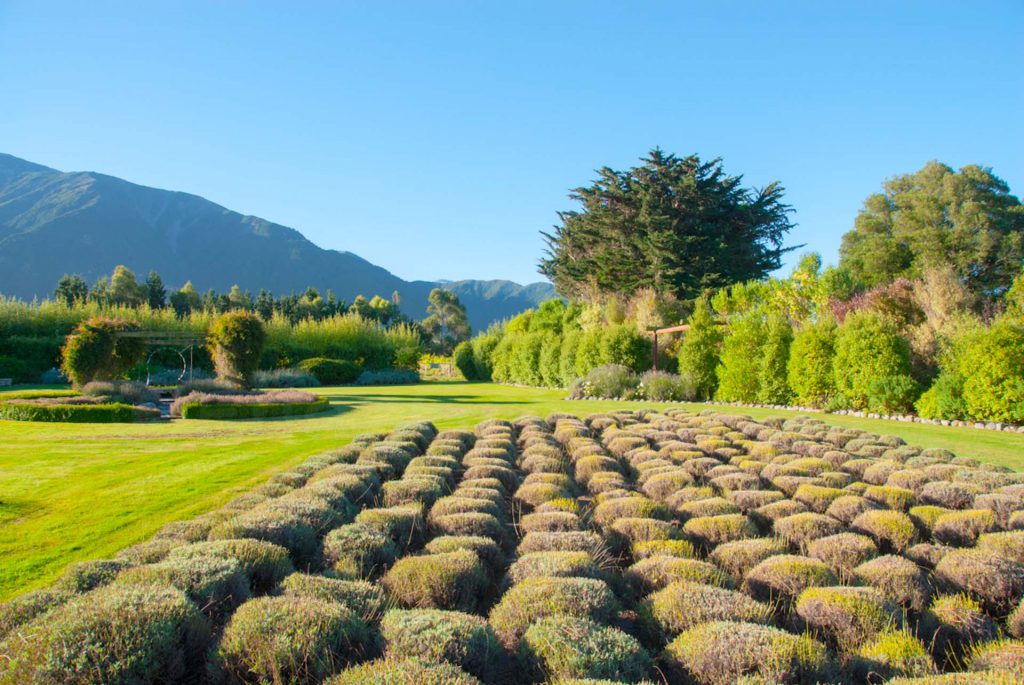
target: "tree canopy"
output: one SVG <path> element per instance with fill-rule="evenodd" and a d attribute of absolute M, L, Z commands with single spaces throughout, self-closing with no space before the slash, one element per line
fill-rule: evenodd
<path fill-rule="evenodd" d="M 444 354 L 450 354 L 457 344 L 469 339 L 471 332 L 465 309 L 455 292 L 435 287 L 428 296 L 427 318 L 422 322 L 422 327 L 429 338 L 432 350 Z"/>
<path fill-rule="evenodd" d="M 592 299 L 606 294 L 630 295 L 644 288 L 690 300 L 706 289 L 764 277 L 781 265 L 781 256 L 791 249 L 783 246 L 785 235 L 793 227 L 788 217 L 791 208 L 782 202 L 784 190 L 777 181 L 761 189 L 744 188 L 741 176 L 730 176 L 724 172 L 720 158 L 705 162 L 695 155 L 680 158 L 656 148 L 637 166 L 621 172 L 604 166 L 591 186 L 576 188 L 569 194 L 583 209 L 558 213 L 561 221 L 552 234 L 544 233 L 548 256 L 541 261 L 540 272 L 551 279 L 563 296 Z"/>
<path fill-rule="evenodd" d="M 990 168 L 970 164 L 957 171 L 934 160 L 915 173 L 895 177 L 883 184 L 883 192 L 869 195 L 855 221 L 854 228 L 843 236 L 840 266 L 862 285 L 870 287 L 891 282 L 898 278 L 920 278 L 927 270 L 951 265 L 972 293 L 997 296 L 1008 288 L 1024 262 L 1024 208 L 1019 199 L 1012 195 L 1006 182 L 995 176 Z"/>

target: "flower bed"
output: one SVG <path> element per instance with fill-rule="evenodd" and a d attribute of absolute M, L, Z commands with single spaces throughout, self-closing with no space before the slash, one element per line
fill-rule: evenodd
<path fill-rule="evenodd" d="M 305 392 L 290 390 L 286 391 L 259 393 L 243 393 L 231 395 L 202 393 L 194 392 L 179 398 L 171 405 L 171 415 L 188 419 L 206 419 L 211 420 L 267 418 L 313 414 L 325 411 L 330 407 L 328 399 Z"/>

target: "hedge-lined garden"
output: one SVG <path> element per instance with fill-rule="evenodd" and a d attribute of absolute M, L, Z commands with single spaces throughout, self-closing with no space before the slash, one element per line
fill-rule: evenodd
<path fill-rule="evenodd" d="M 75 564 L 58 583 L 0 605 L 0 682 L 214 682 L 367 683 L 656 682 L 728 685 L 735 683 L 1016 684 L 1024 675 L 1024 482 L 1021 475 L 946 452 L 804 418 L 755 421 L 743 417 L 672 410 L 486 421 L 472 429 L 439 431 L 429 422 L 413 423 L 319 454 L 209 514 L 165 526 L 152 538 L 109 559 Z"/>
<path fill-rule="evenodd" d="M 650 294 L 623 304 L 612 298 L 601 304 L 546 302 L 540 309 L 526 312 L 457 347 L 453 358 L 466 378 L 536 386 L 574 388 L 574 396 L 657 399 L 700 400 L 861 410 L 887 414 L 916 413 L 926 418 L 1024 424 L 1024 275 L 983 312 L 976 311 L 976 300 L 950 271 L 936 270 L 914 281 L 905 279 L 864 292 L 846 293 L 833 270 L 822 271 L 814 255 L 804 259 L 788 279 L 770 279 L 731 286 L 687 304 L 649 302 Z M 676 338 L 661 341 L 659 366 L 677 374 L 660 377 L 661 386 L 672 385 L 672 392 L 647 393 L 639 375 L 652 368 L 650 329 L 668 324 L 681 313 L 690 329 Z M 615 393 L 601 395 L 590 388 L 617 374 L 622 381 Z M 622 366 L 637 376 L 623 375 Z"/>

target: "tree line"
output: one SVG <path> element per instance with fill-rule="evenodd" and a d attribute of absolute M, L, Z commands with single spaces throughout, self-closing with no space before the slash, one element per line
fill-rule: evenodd
<path fill-rule="evenodd" d="M 200 294 L 189 280 L 178 290 L 169 292 L 157 271 L 150 271 L 146 279 L 140 282 L 135 273 L 123 265 L 118 265 L 109 276 L 102 276 L 90 287 L 79 274 L 65 274 L 59 281 L 54 292 L 54 299 L 70 308 L 92 302 L 102 307 L 148 307 L 153 310 L 171 309 L 179 319 L 185 319 L 195 312 L 218 314 L 233 311 L 251 311 L 267 322 L 278 315 L 293 325 L 309 320 L 318 322 L 345 315 L 356 315 L 385 327 L 408 326 L 420 332 L 431 351 L 448 355 L 456 344 L 470 337 L 471 332 L 465 308 L 455 293 L 441 288 L 436 288 L 429 294 L 426 318 L 418 322 L 401 311 L 401 298 L 396 290 L 389 300 L 377 295 L 369 299 L 360 294 L 350 304 L 338 299 L 330 289 L 323 296 L 318 289 L 310 287 L 301 293 L 276 296 L 262 288 L 255 297 L 235 284 L 226 294 L 212 289 Z"/>

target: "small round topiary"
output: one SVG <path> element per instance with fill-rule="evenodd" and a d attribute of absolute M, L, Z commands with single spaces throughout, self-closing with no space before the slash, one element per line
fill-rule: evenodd
<path fill-rule="evenodd" d="M 996 517 L 992 511 L 985 509 L 969 509 L 943 514 L 937 518 L 932 533 L 935 540 L 941 544 L 959 547 L 966 547 L 973 546 L 981 535 L 995 530 L 997 526 Z"/>
<path fill-rule="evenodd" d="M 232 559 L 238 562 L 249 581 L 251 592 L 255 594 L 264 594 L 270 592 L 280 580 L 295 570 L 286 549 L 278 545 L 260 540 L 240 539 L 201 542 L 178 548 L 170 552 L 168 559 L 182 559 L 202 557 L 212 557 Z"/>
<path fill-rule="evenodd" d="M 638 561 L 652 556 L 659 555 L 683 558 L 695 558 L 696 550 L 690 542 L 685 540 L 653 540 L 639 542 L 632 545 L 630 550 L 632 558 Z"/>
<path fill-rule="evenodd" d="M 854 519 L 851 525 L 851 531 L 870 536 L 883 551 L 901 552 L 912 544 L 916 537 L 916 529 L 912 520 L 905 513 L 888 510 L 872 510 L 863 512 Z"/>
<path fill-rule="evenodd" d="M 528 514 L 522 517 L 519 523 L 519 529 L 524 534 L 531 532 L 555 532 L 574 531 L 582 529 L 582 524 L 578 515 L 567 511 L 549 511 Z"/>
<path fill-rule="evenodd" d="M 919 493 L 922 502 L 951 509 L 965 509 L 973 504 L 974 494 L 971 489 L 959 484 L 941 480 L 928 483 L 923 486 Z"/>
<path fill-rule="evenodd" d="M 740 507 L 733 502 L 722 497 L 716 496 L 678 503 L 675 507 L 675 511 L 679 518 L 686 520 L 694 518 L 707 517 L 730 514 L 740 514 Z"/>
<path fill-rule="evenodd" d="M 749 513 L 751 517 L 759 526 L 766 530 L 770 530 L 775 520 L 788 516 L 809 511 L 807 507 L 800 503 L 790 499 L 784 499 L 760 507 Z"/>
<path fill-rule="evenodd" d="M 934 575 L 939 586 L 943 591 L 968 593 L 980 601 L 986 610 L 994 616 L 1005 616 L 1016 604 L 1024 593 L 1024 564 L 1005 557 L 988 549 L 964 549 L 951 551 L 936 566 Z"/>
<path fill-rule="evenodd" d="M 643 678 L 652 665 L 650 656 L 637 640 L 616 628 L 605 626 L 583 617 L 552 615 L 539 619 L 528 628 L 521 639 L 518 652 L 520 660 L 531 670 L 540 676 L 559 681 L 566 678 L 604 678 L 630 682 Z"/>
<path fill-rule="evenodd" d="M 489 622 L 501 642 L 509 649 L 516 649 L 520 638 L 530 625 L 546 616 L 561 615 L 579 618 L 589 618 L 601 622 L 611 620 L 618 609 L 618 603 L 606 583 L 602 580 L 586 578 L 528 578 L 510 588 L 490 612 Z"/>
<path fill-rule="evenodd" d="M 698 560 L 658 555 L 654 555 L 636 562 L 624 572 L 624 579 L 636 596 L 641 597 L 665 587 L 675 581 L 686 580 L 724 587 L 732 587 L 732 582 L 729 576 L 712 563 Z"/>
<path fill-rule="evenodd" d="M 294 564 L 300 568 L 306 568 L 315 561 L 319 545 L 316 531 L 298 515 L 282 510 L 254 510 L 214 526 L 209 533 L 209 540 L 246 539 L 261 540 L 272 543 L 287 549 Z"/>
<path fill-rule="evenodd" d="M 683 531 L 690 539 L 705 550 L 709 550 L 721 544 L 756 537 L 758 532 L 757 528 L 749 518 L 742 514 L 723 514 L 725 515 L 709 516 L 692 518 L 684 524 Z"/>
<path fill-rule="evenodd" d="M 807 550 L 808 556 L 819 559 L 827 564 L 832 571 L 842 580 L 851 579 L 853 568 L 878 555 L 878 548 L 870 538 L 866 536 L 847 532 L 829 536 L 815 540 L 808 545 Z"/>
<path fill-rule="evenodd" d="M 879 505 L 859 495 L 847 494 L 838 498 L 831 503 L 825 513 L 849 526 L 858 516 L 866 511 L 880 509 Z"/>
<path fill-rule="evenodd" d="M 488 584 L 488 576 L 480 559 L 473 551 L 462 550 L 453 552 L 400 558 L 384 576 L 381 581 L 388 594 L 402 606 L 409 608 L 426 608 L 456 610 L 471 612 L 475 611 L 485 592 Z"/>
<path fill-rule="evenodd" d="M 517 548 L 519 555 L 543 551 L 587 551 L 597 559 L 605 553 L 605 544 L 601 537 L 591 531 L 581 531 L 579 532 L 552 532 L 548 533 L 534 532 L 529 533 L 524 536 Z"/>
<path fill-rule="evenodd" d="M 71 595 L 65 591 L 50 589 L 42 589 L 20 595 L 0 604 L 0 642 L 8 634 L 42 614 L 60 605 L 69 599 Z"/>
<path fill-rule="evenodd" d="M 466 512 L 435 517 L 431 522 L 431 529 L 437 535 L 462 536 L 478 536 L 491 538 L 501 544 L 506 540 L 507 531 L 502 521 L 490 514 L 477 512 Z"/>
<path fill-rule="evenodd" d="M 149 585 L 175 588 L 183 592 L 207 615 L 218 620 L 250 597 L 249 582 L 239 563 L 234 559 L 198 556 L 200 557 L 171 559 L 156 563 L 129 568 L 119 573 L 116 583 L 124 585 Z"/>
<path fill-rule="evenodd" d="M 776 538 L 753 538 L 723 544 L 715 548 L 708 558 L 730 575 L 736 583 L 740 583 L 748 571 L 765 559 L 772 556 L 786 554 L 789 549 L 785 542 Z"/>
<path fill-rule="evenodd" d="M 325 681 L 324 685 L 481 685 L 481 681 L 451 664 L 445 663 L 431 663 L 415 659 L 379 659 L 348 668 Z"/>
<path fill-rule="evenodd" d="M 358 616 L 368 623 L 375 622 L 384 610 L 387 603 L 386 595 L 380 586 L 364 581 L 352 581 L 302 573 L 291 573 L 279 586 L 280 593 L 287 596 L 306 597 L 343 604 Z"/>
<path fill-rule="evenodd" d="M 504 567 L 506 562 L 505 555 L 499 546 L 493 539 L 480 536 L 439 536 L 428 542 L 424 549 L 429 554 L 445 553 L 463 550 L 469 550 L 475 552 L 489 569 L 492 574 L 499 574 Z"/>
<path fill-rule="evenodd" d="M 967 663 L 967 670 L 974 672 L 990 672 L 994 671 L 1008 673 L 1024 680 L 1024 642 L 1016 640 L 1005 639 L 976 645 L 972 648 L 966 657 Z"/>
<path fill-rule="evenodd" d="M 741 513 L 748 514 L 760 507 L 785 499 L 785 497 L 781 492 L 773 490 L 741 490 L 730 492 L 728 496 L 730 501 L 738 507 Z"/>
<path fill-rule="evenodd" d="M 972 645 L 994 640 L 999 628 L 983 611 L 981 605 L 967 594 L 954 594 L 936 596 L 930 607 L 922 615 L 918 624 L 918 634 L 929 646 L 935 658 L 941 665 L 958 666 L 963 663 L 963 657 Z"/>
<path fill-rule="evenodd" d="M 649 596 L 644 606 L 665 635 L 670 638 L 701 623 L 725 620 L 758 623 L 769 623 L 773 615 L 772 607 L 754 600 L 742 593 L 709 585 L 687 581 L 676 581 Z"/>
<path fill-rule="evenodd" d="M 416 544 L 422 537 L 425 527 L 421 507 L 404 505 L 402 506 L 366 509 L 356 516 L 355 522 L 374 529 L 390 537 L 400 550 L 404 550 Z"/>
<path fill-rule="evenodd" d="M 847 495 L 846 491 L 836 488 L 831 488 L 808 484 L 803 484 L 798 487 L 793 496 L 793 500 L 802 503 L 812 511 L 820 514 L 826 512 L 829 507 L 835 500 Z"/>
<path fill-rule="evenodd" d="M 802 552 L 806 552 L 809 544 L 813 541 L 825 537 L 835 535 L 842 531 L 843 527 L 840 522 L 826 515 L 812 512 L 806 512 L 792 515 L 776 520 L 773 525 L 773 530 L 777 536 Z"/>
<path fill-rule="evenodd" d="M 878 591 L 873 588 L 834 586 L 830 587 L 812 587 L 801 593 L 796 602 L 796 613 L 807 626 L 828 636 L 841 653 L 850 653 L 880 632 L 899 626 L 902 622 L 902 612 L 899 606 L 888 600 Z"/>
<path fill-rule="evenodd" d="M 665 520 L 671 520 L 669 512 L 664 506 L 648 498 L 639 496 L 614 498 L 601 502 L 593 511 L 593 521 L 599 526 L 604 527 L 608 526 L 616 520 L 623 518 L 651 518 Z"/>
<path fill-rule="evenodd" d="M 858 582 L 877 588 L 889 599 L 913 611 L 921 611 L 928 603 L 932 594 L 932 588 L 926 572 L 914 563 L 903 557 L 895 555 L 885 555 L 866 562 L 853 569 L 853 576 Z"/>
<path fill-rule="evenodd" d="M 554 551 L 550 552 L 537 552 L 524 555 L 512 564 L 508 571 L 507 579 L 509 584 L 515 584 L 530 577 L 588 577 L 595 578 L 600 577 L 601 572 L 591 556 L 587 552 L 577 551 Z"/>
<path fill-rule="evenodd" d="M 666 650 L 666 658 L 696 685 L 734 685 L 743 676 L 757 675 L 767 683 L 775 683 L 809 685 L 821 681 L 830 682 L 836 669 L 824 645 L 806 635 L 796 635 L 768 626 L 743 622 L 721 621 L 701 624 L 682 633 L 669 644 Z"/>
<path fill-rule="evenodd" d="M 916 503 L 916 497 L 912 491 L 907 489 L 886 485 L 876 485 L 867 488 L 864 493 L 865 498 L 878 504 L 885 508 L 900 511 L 906 511 Z"/>
<path fill-rule="evenodd" d="M 887 679 L 898 676 L 921 677 L 937 674 L 938 670 L 934 661 L 921 641 L 906 631 L 900 630 L 888 630 L 875 635 L 859 648 L 853 663 L 852 669 L 864 682 L 875 682 L 868 677 Z"/>
<path fill-rule="evenodd" d="M 73 598 L 65 604 L 40 616 L 0 644 L 0 653 L 5 655 L 3 680 L 10 683 L 123 683 L 180 682 L 202 671 L 209 639 L 208 625 L 195 605 L 179 590 L 149 585 L 133 586 L 116 583 Z"/>
<path fill-rule="evenodd" d="M 386 655 L 393 658 L 414 658 L 429 662 L 448 662 L 490 682 L 503 667 L 506 655 L 489 625 L 482 617 L 460 612 L 429 609 L 411 610 L 391 610 L 384 615 L 381 624 L 381 633 L 385 643 Z"/>
<path fill-rule="evenodd" d="M 795 555 L 780 555 L 769 557 L 750 570 L 745 576 L 744 589 L 756 599 L 769 602 L 778 600 L 789 602 L 795 600 L 798 595 L 809 587 L 836 585 L 839 581 L 829 568 L 821 560 Z"/>
<path fill-rule="evenodd" d="M 325 538 L 323 545 L 323 555 L 325 563 L 341 576 L 350 579 L 360 579 L 369 578 L 380 573 L 399 556 L 400 550 L 390 536 L 376 528 L 365 524 L 353 523 L 331 531 Z"/>
<path fill-rule="evenodd" d="M 54 586 L 55 591 L 71 594 L 81 594 L 110 583 L 117 577 L 119 573 L 132 565 L 124 560 L 93 560 L 72 564 Z"/>
<path fill-rule="evenodd" d="M 252 599 L 239 607 L 225 628 L 215 652 L 214 667 L 235 682 L 316 682 L 336 671 L 339 666 L 358 660 L 372 647 L 371 634 L 365 623 L 342 604 L 305 597 L 281 596 Z"/>

